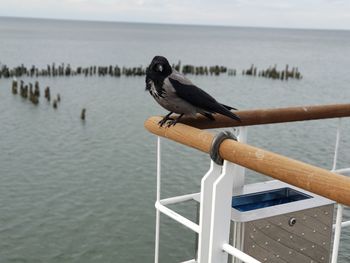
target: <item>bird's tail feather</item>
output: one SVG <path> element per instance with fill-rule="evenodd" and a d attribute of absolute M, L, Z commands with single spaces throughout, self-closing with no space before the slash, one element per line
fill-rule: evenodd
<path fill-rule="evenodd" d="M 224 104 L 221 104 L 222 106 L 229 110 L 236 110 L 238 109 Z"/>
<path fill-rule="evenodd" d="M 242 121 L 241 120 L 237 115 L 230 111 L 230 109 L 235 109 L 225 105 L 221 105 L 224 107 L 220 107 L 219 109 L 216 109 L 216 112 L 226 116 L 230 118 L 234 119 L 238 121 Z"/>

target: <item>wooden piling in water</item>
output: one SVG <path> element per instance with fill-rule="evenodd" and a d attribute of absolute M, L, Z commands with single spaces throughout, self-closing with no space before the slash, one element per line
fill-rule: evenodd
<path fill-rule="evenodd" d="M 30 101 L 35 105 L 37 105 L 39 102 L 39 98 L 33 93 L 32 92 L 29 96 Z"/>
<path fill-rule="evenodd" d="M 21 90 L 21 96 L 24 98 L 28 98 L 28 85 L 24 85 L 22 89 Z"/>
<path fill-rule="evenodd" d="M 29 83 L 29 97 L 30 99 L 33 95 L 34 96 L 33 88 L 33 84 L 31 83 Z"/>
<path fill-rule="evenodd" d="M 18 94 L 18 87 L 17 89 L 18 83 L 16 79 L 15 78 L 12 82 L 12 93 L 14 94 Z"/>
<path fill-rule="evenodd" d="M 39 83 L 37 80 L 35 83 L 34 95 L 38 97 L 40 97 L 40 92 Z"/>
<path fill-rule="evenodd" d="M 81 115 L 80 116 L 82 120 L 85 120 L 86 114 L 86 110 L 84 107 L 81 112 Z"/>
<path fill-rule="evenodd" d="M 49 86 L 47 86 L 44 91 L 44 96 L 49 102 L 51 97 L 50 94 L 50 90 Z"/>
<path fill-rule="evenodd" d="M 288 77 L 289 74 L 288 73 L 288 65 L 287 63 L 285 70 L 285 80 L 288 80 L 289 75 Z"/>

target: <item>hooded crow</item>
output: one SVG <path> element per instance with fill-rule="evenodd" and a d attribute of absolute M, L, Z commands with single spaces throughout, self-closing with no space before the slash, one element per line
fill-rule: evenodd
<path fill-rule="evenodd" d="M 168 60 L 162 56 L 155 56 L 146 71 L 146 89 L 159 104 L 167 110 L 170 111 L 159 123 L 161 127 L 169 120 L 167 124 L 168 127 L 176 124 L 184 114 L 195 116 L 197 112 L 211 120 L 215 120 L 212 114 L 219 113 L 235 120 L 240 121 L 239 117 L 230 110 L 236 110 L 236 109 L 218 102 L 211 96 L 207 93 L 193 84 L 190 80 L 170 66 Z M 169 116 L 174 112 L 180 115 L 175 119 L 173 119 Z"/>

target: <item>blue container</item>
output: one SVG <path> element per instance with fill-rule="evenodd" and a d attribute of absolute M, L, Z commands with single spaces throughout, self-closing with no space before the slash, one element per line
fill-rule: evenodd
<path fill-rule="evenodd" d="M 262 208 L 298 201 L 308 199 L 314 197 L 311 196 L 288 187 L 277 189 L 249 194 L 246 194 L 232 197 L 232 208 L 236 209 L 241 212 L 244 212 Z"/>

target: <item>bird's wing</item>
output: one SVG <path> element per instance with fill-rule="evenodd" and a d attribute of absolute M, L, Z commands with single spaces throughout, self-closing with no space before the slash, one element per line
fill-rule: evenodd
<path fill-rule="evenodd" d="M 177 95 L 184 100 L 196 107 L 204 109 L 210 105 L 214 103 L 217 103 L 215 99 L 207 93 L 193 84 L 190 80 L 183 75 L 174 70 L 173 71 L 173 72 L 168 78 Z"/>
<path fill-rule="evenodd" d="M 225 115 L 234 119 L 239 120 L 239 117 L 230 111 L 226 105 L 225 106 L 219 103 L 210 95 L 201 89 L 196 86 L 189 80 L 184 76 L 176 72 L 178 74 L 171 74 L 168 78 L 176 93 L 179 97 L 196 107 L 210 113 L 219 113 Z"/>
<path fill-rule="evenodd" d="M 174 69 L 172 69 L 172 72 L 170 76 L 169 76 L 171 79 L 179 81 L 181 84 L 188 85 L 193 85 L 194 87 L 194 84 L 184 75 L 180 73 Z"/>

